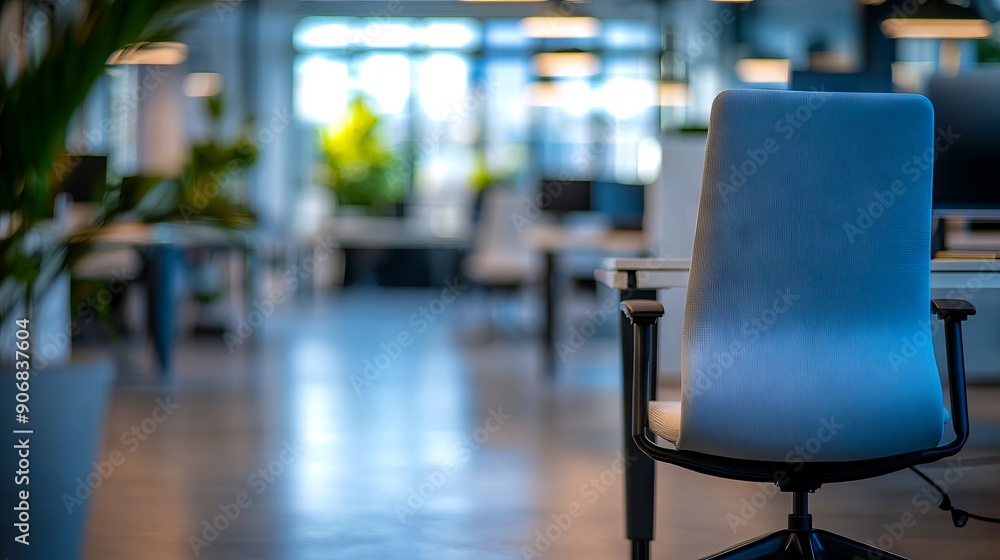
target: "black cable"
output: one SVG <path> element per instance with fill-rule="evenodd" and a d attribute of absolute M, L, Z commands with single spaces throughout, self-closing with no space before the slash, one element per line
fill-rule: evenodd
<path fill-rule="evenodd" d="M 989 517 L 971 513 L 954 507 L 948 494 L 934 481 L 915 467 L 908 467 L 933 487 L 942 497 L 939 508 L 950 513 L 955 527 L 961 528 L 965 526 L 969 519 L 973 519 L 985 522 L 994 523 L 1000 523 L 1000 518 Z"/>

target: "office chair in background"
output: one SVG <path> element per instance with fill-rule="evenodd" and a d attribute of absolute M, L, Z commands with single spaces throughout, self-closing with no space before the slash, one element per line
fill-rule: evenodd
<path fill-rule="evenodd" d="M 931 222 L 931 172 L 913 173 L 907 163 L 933 152 L 933 116 L 930 102 L 917 95 L 739 90 L 720 93 L 713 106 L 682 335 L 682 402 L 649 402 L 656 388 L 656 322 L 664 310 L 657 301 L 633 300 L 621 303 L 635 330 L 635 369 L 624 416 L 639 449 L 651 458 L 717 477 L 774 483 L 794 497 L 787 529 L 763 536 L 710 557 L 714 559 L 779 558 L 783 559 L 902 558 L 844 537 L 812 527 L 807 495 L 824 484 L 869 478 L 953 455 L 962 449 L 968 436 L 961 324 L 976 309 L 962 300 L 929 300 L 929 250 Z M 930 334 L 930 313 L 944 320 L 952 412 L 945 410 Z M 627 502 L 627 516 L 646 516 L 647 535 L 630 534 L 634 559 L 648 559 L 653 509 Z M 956 437 L 942 446 L 943 425 L 951 419 Z M 657 445 L 654 435 L 675 444 L 675 448 Z M 794 453 L 809 444 L 810 456 Z"/>
<path fill-rule="evenodd" d="M 484 289 L 490 302 L 492 316 L 494 312 L 492 295 L 497 292 L 509 294 L 511 303 L 514 307 L 515 327 L 520 328 L 522 324 L 520 294 L 523 288 L 542 282 L 542 264 L 540 256 L 530 247 L 526 245 L 522 234 L 512 217 L 524 212 L 525 196 L 510 186 L 495 186 L 482 193 L 482 205 L 472 244 L 472 249 L 464 264 L 464 271 L 467 278 Z"/>

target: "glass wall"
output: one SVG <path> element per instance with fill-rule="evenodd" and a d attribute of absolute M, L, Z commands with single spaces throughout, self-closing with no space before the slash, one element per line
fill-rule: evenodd
<path fill-rule="evenodd" d="M 362 95 L 381 120 L 382 137 L 402 161 L 411 196 L 426 197 L 468 191 L 470 184 L 484 174 L 494 180 L 532 184 L 541 176 L 601 179 L 627 183 L 651 182 L 659 170 L 649 157 L 659 132 L 659 61 L 662 40 L 657 26 L 650 22 L 615 20 L 596 21 L 589 36 L 551 37 L 526 29 L 524 19 L 308 17 L 299 23 L 293 36 L 296 53 L 294 89 L 296 115 L 306 130 L 299 156 L 306 167 L 316 160 L 318 130 L 344 122 L 350 100 Z"/>

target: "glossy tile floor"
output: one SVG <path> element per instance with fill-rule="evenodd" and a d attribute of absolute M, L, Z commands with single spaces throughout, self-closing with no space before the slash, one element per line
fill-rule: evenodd
<path fill-rule="evenodd" d="M 244 343 L 231 341 L 233 353 L 218 338 L 183 341 L 173 383 L 166 389 L 133 371 L 117 386 L 109 415 L 103 455 L 119 449 L 127 458 L 92 496 L 85 559 L 171 560 L 191 558 L 256 560 L 363 559 L 627 559 L 621 519 L 621 481 L 618 475 L 618 356 L 614 331 L 606 328 L 560 362 L 557 379 L 550 383 L 541 370 L 540 345 L 532 337 L 482 337 L 485 302 L 471 293 L 446 304 L 438 291 L 353 291 L 286 304 L 264 321 Z M 817 525 L 916 559 L 996 559 L 1000 553 L 1000 526 L 974 523 L 960 530 L 921 496 L 926 485 L 912 473 L 904 472 L 869 481 L 823 487 L 811 501 Z M 714 479 L 661 464 L 658 469 L 656 559 L 694 559 L 783 526 L 790 499 L 763 486 Z M 929 468 L 932 477 L 948 480 L 958 507 L 1000 516 L 1000 466 L 990 465 L 965 470 Z M 973 437 L 962 457 L 1000 456 L 1000 388 L 973 388 Z M 576 317 L 565 317 L 557 337 L 567 337 Z M 177 406 L 168 416 L 155 412 L 158 401 Z M 131 426 L 141 426 L 144 439 L 127 437 Z"/>

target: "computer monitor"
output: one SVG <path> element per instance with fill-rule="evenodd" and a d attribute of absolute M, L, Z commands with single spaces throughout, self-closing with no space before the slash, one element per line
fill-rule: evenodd
<path fill-rule="evenodd" d="M 586 212 L 591 210 L 591 180 L 574 180 L 542 179 L 539 196 L 542 210 L 558 215 L 562 215 L 571 212 Z"/>
<path fill-rule="evenodd" d="M 66 154 L 57 164 L 54 168 L 56 174 L 57 190 L 67 194 L 75 202 L 92 202 L 103 196 L 106 189 L 108 162 L 107 156 Z"/>
<path fill-rule="evenodd" d="M 871 72 L 837 73 L 809 71 L 793 71 L 791 75 L 790 90 L 809 91 L 813 90 L 822 91 L 851 92 L 892 92 L 891 72 Z"/>
<path fill-rule="evenodd" d="M 1000 218 L 1000 71 L 974 71 L 951 77 L 935 76 L 930 81 L 926 92 L 935 109 L 935 154 L 933 184 L 933 204 L 936 217 L 952 216 L 971 218 Z"/>
<path fill-rule="evenodd" d="M 639 184 L 627 184 L 612 182 L 594 181 L 591 186 L 591 209 L 609 217 L 613 228 L 635 230 L 642 229 L 644 208 L 645 185 Z"/>

